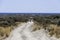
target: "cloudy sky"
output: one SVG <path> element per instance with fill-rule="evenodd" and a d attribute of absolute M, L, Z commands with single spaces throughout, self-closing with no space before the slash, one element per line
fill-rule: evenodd
<path fill-rule="evenodd" d="M 60 13 L 60 0 L 0 0 L 0 12 L 4 12 L 17 13 L 28 13 L 26 12 L 31 13 Z"/>

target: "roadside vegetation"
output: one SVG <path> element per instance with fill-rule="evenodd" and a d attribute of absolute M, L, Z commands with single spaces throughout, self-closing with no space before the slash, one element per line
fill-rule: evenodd
<path fill-rule="evenodd" d="M 46 15 L 46 16 L 38 14 L 9 14 L 1 16 L 0 17 L 0 37 L 3 37 L 5 34 L 7 38 L 8 37 L 10 33 L 14 28 L 15 27 L 19 24 L 18 23 L 30 21 L 28 20 L 31 19 L 29 20 L 33 19 L 36 24 L 38 27 L 36 27 L 35 26 L 33 31 L 38 30 L 36 29 L 40 30 L 40 28 L 45 28 L 43 29 L 48 30 L 49 33 L 52 37 L 54 35 L 58 38 L 60 38 L 60 15 Z M 32 18 L 30 18 L 31 16 Z M 39 25 L 40 26 L 38 26 L 38 25 Z"/>
<path fill-rule="evenodd" d="M 51 36 L 55 35 L 57 38 L 60 38 L 60 15 L 54 15 L 44 16 L 40 16 L 38 15 L 34 17 L 34 20 L 39 23 L 40 27 L 41 29 L 41 27 L 45 29 L 46 30 L 48 30 L 48 34 Z"/>

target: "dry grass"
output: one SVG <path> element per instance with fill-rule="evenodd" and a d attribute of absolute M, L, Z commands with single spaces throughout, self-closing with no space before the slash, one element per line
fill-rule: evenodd
<path fill-rule="evenodd" d="M 12 27 L 8 27 L 4 28 L 5 27 L 0 27 L 0 40 L 4 39 L 9 36 L 11 31 L 12 31 Z"/>
<path fill-rule="evenodd" d="M 32 25 L 33 31 L 40 30 L 42 26 L 40 25 L 36 22 L 35 22 L 33 26 Z"/>
<path fill-rule="evenodd" d="M 51 36 L 55 35 L 57 38 L 60 38 L 60 26 L 58 26 L 54 24 L 53 24 L 46 25 L 46 28 L 48 30 L 48 34 Z M 40 30 L 42 28 L 46 29 L 45 28 L 45 27 L 42 27 L 45 25 L 41 25 L 37 23 L 34 23 L 33 27 L 33 31 Z"/>
<path fill-rule="evenodd" d="M 60 38 L 60 26 L 54 25 L 50 25 L 49 29 L 50 28 L 51 28 L 49 32 L 49 33 L 52 37 L 54 35 L 58 38 Z"/>
<path fill-rule="evenodd" d="M 17 27 L 18 24 L 22 24 L 20 22 L 16 22 L 17 25 L 15 26 L 10 26 L 4 27 L 0 27 L 0 40 L 9 36 L 11 31 L 16 27 Z"/>
<path fill-rule="evenodd" d="M 48 31 L 49 35 L 53 36 L 54 35 L 58 38 L 60 38 L 60 26 L 55 25 L 53 24 L 49 24 L 46 28 L 49 32 Z M 10 33 L 14 28 L 14 26 L 11 26 L 7 27 L 0 27 L 0 38 L 4 36 L 4 34 L 7 38 L 10 34 Z M 35 22 L 33 26 L 33 31 L 40 30 L 41 28 L 45 28 L 43 26 L 45 25 L 41 25 L 36 22 Z M 17 26 L 18 24 L 22 24 L 22 22 L 20 23 L 21 22 L 16 22 Z"/>

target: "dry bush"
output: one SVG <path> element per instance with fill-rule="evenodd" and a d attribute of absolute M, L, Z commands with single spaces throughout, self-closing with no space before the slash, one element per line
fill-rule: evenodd
<path fill-rule="evenodd" d="M 59 27 L 56 25 L 51 24 L 47 29 L 48 29 L 50 35 L 53 36 L 54 35 L 58 38 L 60 38 L 60 27 Z"/>
<path fill-rule="evenodd" d="M 13 30 L 12 27 L 7 27 L 3 28 L 5 27 L 0 27 L 0 39 L 3 39 L 9 36 L 11 31 Z"/>
<path fill-rule="evenodd" d="M 35 21 L 33 27 L 32 25 L 33 31 L 40 30 L 41 28 L 41 26 L 36 22 Z"/>

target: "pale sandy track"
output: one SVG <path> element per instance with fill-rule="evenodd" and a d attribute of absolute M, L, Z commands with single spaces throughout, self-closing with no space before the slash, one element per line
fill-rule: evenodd
<path fill-rule="evenodd" d="M 43 29 L 33 32 L 32 33 L 31 28 L 34 23 L 33 21 L 28 21 L 28 22 L 21 25 L 21 27 L 19 24 L 17 28 L 12 31 L 9 37 L 4 40 L 60 40 L 60 39 L 56 39 L 55 37 L 53 38 L 54 37 L 49 37 L 49 36 L 45 30 Z"/>

